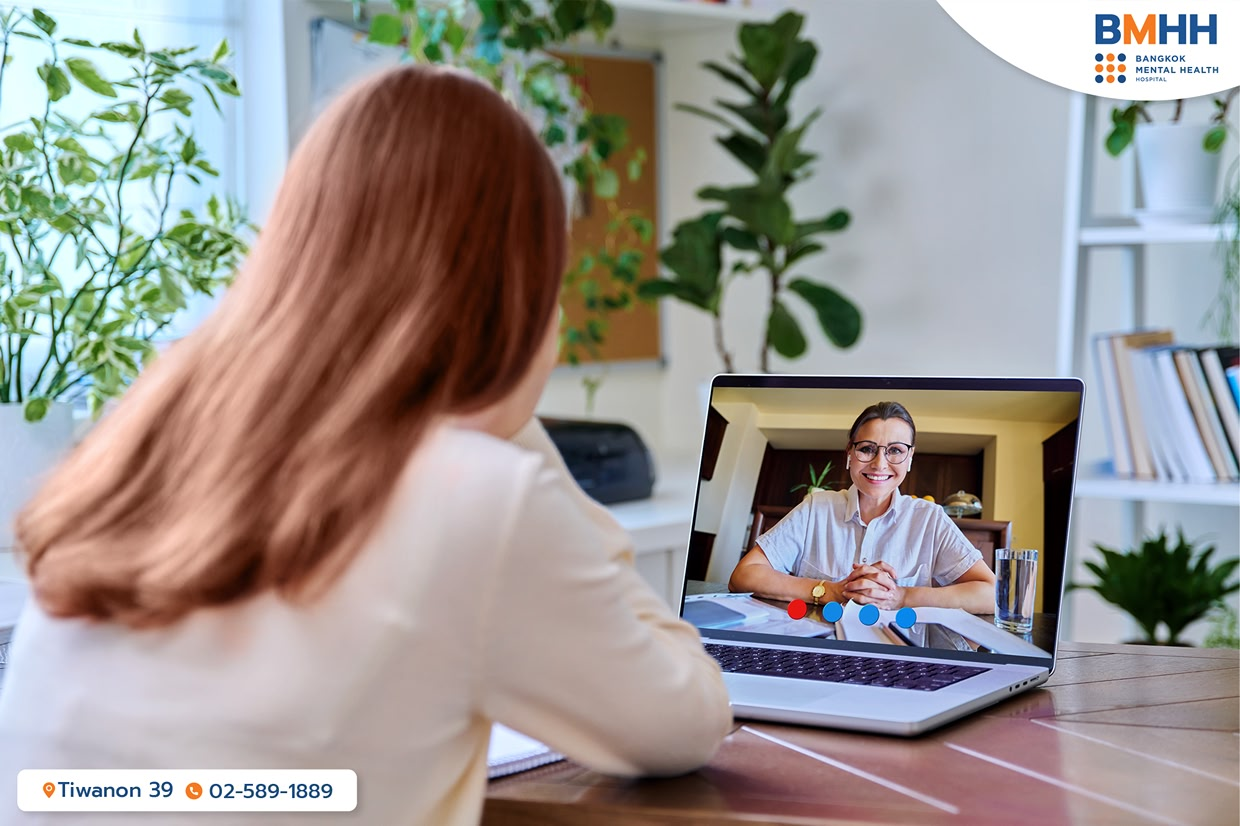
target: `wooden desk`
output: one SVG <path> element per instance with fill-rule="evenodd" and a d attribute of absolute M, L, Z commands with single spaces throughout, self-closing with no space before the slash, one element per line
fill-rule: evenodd
<path fill-rule="evenodd" d="M 605 777 L 566 762 L 491 783 L 482 822 L 488 825 L 676 826 L 709 823 L 778 824 L 903 823 L 959 825 L 969 823 L 1052 825 L 1071 823 L 1142 824 L 1235 824 L 1240 805 L 1240 660 L 1235 651 L 1065 643 L 1049 686 L 1027 693 L 913 740 L 742 721 L 707 767 L 684 777 L 665 780 L 623 781 Z"/>

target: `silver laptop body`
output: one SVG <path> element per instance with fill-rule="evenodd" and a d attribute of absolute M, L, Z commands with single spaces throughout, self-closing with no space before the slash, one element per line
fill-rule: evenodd
<path fill-rule="evenodd" d="M 697 626 L 707 648 L 722 664 L 735 715 L 743 718 L 901 735 L 916 735 L 1045 682 L 1055 667 L 1084 387 L 1080 380 L 1068 378 L 906 378 L 726 374 L 715 377 L 712 386 L 680 615 Z M 943 509 L 985 558 L 997 546 L 1039 550 L 1033 629 L 1023 634 L 997 626 L 993 615 L 973 615 L 960 608 L 916 608 L 916 618 L 884 611 L 876 623 L 856 604 L 807 607 L 807 616 L 794 617 L 800 606 L 728 589 L 729 574 L 756 538 L 781 521 L 780 513 L 800 506 L 809 467 L 820 468 L 831 460 L 837 489 L 847 488 L 846 455 L 850 425 L 864 408 L 881 401 L 898 401 L 916 421 L 915 451 L 899 495 L 916 495 L 946 478 L 973 479 L 982 513 Z M 784 673 L 773 673 L 768 660 L 775 658 Z"/>

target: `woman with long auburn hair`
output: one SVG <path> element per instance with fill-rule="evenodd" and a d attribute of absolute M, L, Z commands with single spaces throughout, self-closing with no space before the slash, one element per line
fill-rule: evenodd
<path fill-rule="evenodd" d="M 242 272 L 214 314 L 149 368 L 119 405 L 61 465 L 17 519 L 16 534 L 33 593 L 17 630 L 0 710 L 0 822 L 17 815 L 13 779 L 22 768 L 347 768 L 359 775 L 357 820 L 369 823 L 470 823 L 480 816 L 492 720 L 518 728 L 595 770 L 622 775 L 680 773 L 705 763 L 731 726 L 721 675 L 691 627 L 677 619 L 635 573 L 628 539 L 608 514 L 579 490 L 532 414 L 557 355 L 557 296 L 566 258 L 566 213 L 559 175 L 531 127 L 497 93 L 469 75 L 448 69 L 404 67 L 377 75 L 344 95 L 314 125 L 292 157 L 269 221 Z"/>

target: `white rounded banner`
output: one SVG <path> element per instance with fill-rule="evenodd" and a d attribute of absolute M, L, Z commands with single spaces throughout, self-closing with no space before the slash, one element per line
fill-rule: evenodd
<path fill-rule="evenodd" d="M 1160 2 L 1134 2 L 1113 0 L 937 0 L 942 8 L 971 36 L 1002 59 L 1028 73 L 1064 88 L 1108 98 L 1151 101 L 1198 97 L 1240 85 L 1240 3 L 1235 0 L 1164 0 Z"/>

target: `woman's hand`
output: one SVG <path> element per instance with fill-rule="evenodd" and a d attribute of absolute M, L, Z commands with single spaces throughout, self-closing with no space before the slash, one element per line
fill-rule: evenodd
<path fill-rule="evenodd" d="M 872 604 L 882 610 L 896 610 L 904 606 L 905 589 L 897 584 L 895 571 L 888 563 L 878 561 L 871 565 L 853 565 L 853 571 L 844 582 L 843 592 L 846 597 L 862 605 Z"/>

